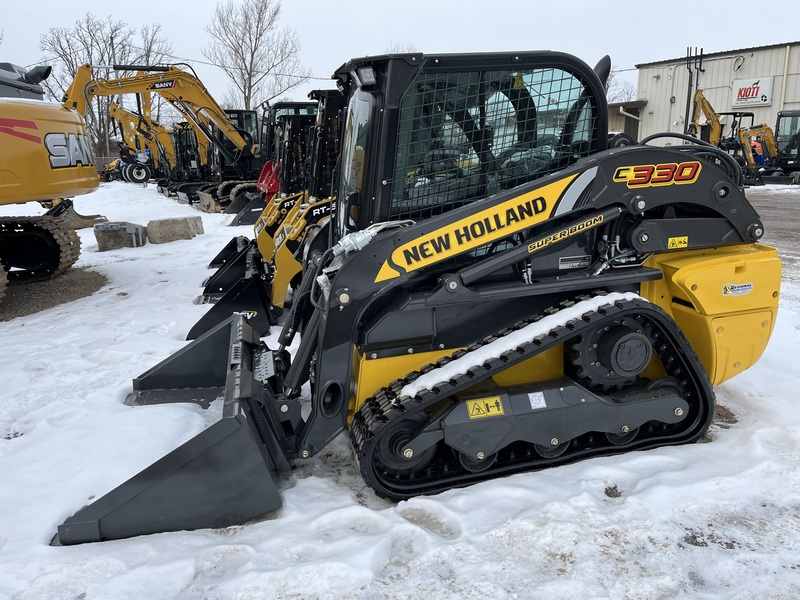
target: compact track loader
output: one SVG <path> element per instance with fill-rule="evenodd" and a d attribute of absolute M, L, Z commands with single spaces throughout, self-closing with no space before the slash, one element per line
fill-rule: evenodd
<path fill-rule="evenodd" d="M 740 168 L 730 156 L 704 142 L 660 148 L 650 142 L 607 150 L 607 106 L 603 87 L 611 67 L 607 56 L 593 70 L 577 58 L 553 51 L 506 54 L 392 55 L 351 60 L 334 73 L 347 99 L 333 215 L 324 229 L 330 242 L 308 256 L 301 290 L 308 300 L 294 303 L 275 349 L 267 347 L 239 313 L 135 379 L 129 405 L 190 401 L 220 412 L 220 421 L 59 525 L 56 543 L 71 544 L 159 532 L 240 524 L 279 509 L 282 479 L 294 462 L 317 454 L 338 435 L 347 432 L 364 481 L 380 496 L 398 500 L 593 457 L 693 442 L 705 433 L 714 416 L 714 386 L 753 365 L 763 352 L 775 323 L 782 267 L 775 250 L 759 244 L 764 225 L 742 191 Z M 291 354 L 287 349 L 298 329 L 302 336 Z"/>

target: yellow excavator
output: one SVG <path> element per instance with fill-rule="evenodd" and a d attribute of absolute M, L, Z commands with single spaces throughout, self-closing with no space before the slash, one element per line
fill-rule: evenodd
<path fill-rule="evenodd" d="M 280 485 L 294 463 L 319 455 L 340 433 L 347 436 L 364 483 L 380 497 L 398 500 L 460 488 L 504 476 L 536 477 L 535 471 L 591 458 L 697 442 L 709 428 L 716 408 L 713 387 L 753 366 L 765 350 L 777 317 L 782 266 L 776 250 L 761 244 L 764 225 L 746 197 L 739 164 L 723 150 L 683 134 L 664 134 L 687 143 L 658 146 L 653 135 L 638 144 L 609 148 L 605 87 L 612 65 L 606 56 L 593 69 L 576 57 L 555 51 L 441 55 L 399 54 L 358 58 L 344 63 L 333 75 L 346 98 L 332 215 L 316 236 L 327 241 L 305 258 L 307 299 L 294 305 L 276 346 L 265 345 L 241 313 L 232 316 L 134 380 L 129 406 L 191 401 L 217 413 L 219 421 L 111 491 L 86 489 L 98 498 L 61 523 L 54 543 L 73 544 L 168 531 L 239 525 L 281 509 Z M 296 323 L 300 343 L 291 343 Z"/>
<path fill-rule="evenodd" d="M 764 183 L 763 175 L 770 175 L 770 183 L 792 183 L 791 177 L 783 177 L 783 171 L 774 165 L 779 153 L 775 135 L 771 127 L 765 123 L 755 125 L 754 120 L 754 113 L 738 111 L 720 112 L 715 111 L 701 89 L 697 89 L 694 95 L 692 117 L 687 128 L 687 134 L 701 139 L 730 153 L 739 163 L 743 171 L 746 185 L 758 185 Z M 760 143 L 764 158 L 761 163 L 757 161 L 753 146 L 755 142 Z M 722 117 L 731 116 L 730 130 L 726 134 L 723 130 Z M 700 120 L 704 117 L 706 121 L 705 125 L 701 125 Z"/>
<path fill-rule="evenodd" d="M 153 121 L 148 117 L 149 111 L 138 113 L 130 111 L 111 101 L 109 108 L 109 114 L 121 133 L 127 147 L 134 153 L 140 153 L 145 149 L 149 150 L 149 160 L 145 163 L 137 161 L 129 163 L 125 169 L 124 178 L 135 183 L 147 182 L 153 176 L 167 176 L 177 167 L 175 149 L 173 139 L 173 132 Z"/>
<path fill-rule="evenodd" d="M 10 63 L 0 63 L 0 205 L 39 202 L 53 207 L 44 216 L 0 217 L 0 299 L 5 293 L 7 285 L 47 279 L 62 273 L 75 263 L 79 256 L 81 242 L 74 229 L 103 220 L 99 215 L 83 216 L 75 212 L 70 197 L 90 193 L 98 187 L 99 181 L 84 122 L 77 112 L 61 105 L 44 101 L 44 90 L 40 84 L 51 74 L 51 67 L 35 67 L 29 71 Z"/>
<path fill-rule="evenodd" d="M 85 114 L 89 103 L 97 96 L 114 96 L 128 94 L 158 94 L 173 106 L 186 120 L 195 132 L 201 164 L 209 166 L 205 181 L 191 183 L 177 190 L 185 192 L 187 201 L 196 201 L 194 194 L 201 187 L 217 187 L 223 178 L 223 170 L 233 179 L 255 181 L 260 173 L 262 162 L 259 148 L 252 133 L 234 124 L 227 113 L 215 100 L 197 77 L 175 65 L 166 66 L 114 65 L 112 69 L 138 72 L 132 76 L 108 79 L 93 79 L 91 64 L 85 64 L 78 68 L 74 79 L 64 95 L 64 104 L 73 107 L 79 114 Z M 208 147 L 213 147 L 219 158 L 216 162 L 209 160 Z"/>

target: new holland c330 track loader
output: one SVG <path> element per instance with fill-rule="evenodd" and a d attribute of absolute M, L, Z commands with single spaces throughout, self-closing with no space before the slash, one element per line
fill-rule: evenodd
<path fill-rule="evenodd" d="M 215 424 L 60 524 L 54 543 L 71 544 L 160 532 L 241 524 L 281 508 L 280 489 L 293 462 L 316 455 L 339 434 L 347 432 L 364 481 L 382 497 L 398 500 L 593 457 L 694 442 L 706 432 L 715 411 L 713 386 L 752 366 L 764 351 L 776 319 L 782 266 L 774 249 L 760 245 L 763 223 L 744 195 L 739 166 L 723 152 L 702 142 L 661 148 L 650 143 L 607 149 L 607 106 L 603 86 L 611 67 L 607 56 L 593 69 L 568 54 L 544 51 L 496 54 L 392 55 L 350 60 L 334 74 L 347 99 L 333 215 L 325 229 L 327 241 L 306 265 L 307 302 L 296 302 L 286 322 L 298 325 L 302 335 L 293 353 L 286 351 L 293 334 L 286 325 L 277 348 L 267 348 L 242 315 L 234 315 L 137 378 L 127 404 L 194 401 L 222 415 Z"/>

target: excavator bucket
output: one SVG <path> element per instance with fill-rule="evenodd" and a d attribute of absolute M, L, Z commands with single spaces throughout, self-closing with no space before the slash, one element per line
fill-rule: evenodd
<path fill-rule="evenodd" d="M 275 511 L 283 504 L 275 480 L 276 474 L 290 469 L 281 441 L 286 422 L 297 423 L 300 419 L 299 405 L 276 400 L 270 391 L 282 383 L 272 353 L 265 347 L 242 315 L 235 315 L 133 381 L 135 390 L 125 402 L 133 405 L 194 401 L 201 404 L 213 398 L 223 411 L 219 421 L 91 504 L 81 509 L 59 526 L 52 545 L 65 545 L 124 538 L 160 532 L 224 527 L 241 524 Z"/>

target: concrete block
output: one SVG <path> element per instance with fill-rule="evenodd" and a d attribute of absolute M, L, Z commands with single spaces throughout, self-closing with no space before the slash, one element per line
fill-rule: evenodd
<path fill-rule="evenodd" d="M 192 229 L 196 235 L 204 234 L 204 230 L 202 218 L 199 216 L 191 216 L 193 217 L 188 217 L 190 229 Z"/>
<path fill-rule="evenodd" d="M 147 233 L 150 243 L 159 244 L 179 240 L 188 240 L 203 232 L 202 219 L 199 217 L 182 217 L 184 218 L 162 219 L 149 221 L 147 225 Z"/>
<path fill-rule="evenodd" d="M 105 251 L 129 247 L 141 247 L 146 243 L 147 231 L 145 227 L 141 225 L 127 222 L 107 222 L 105 223 L 98 223 L 93 226 L 94 235 L 98 243 L 98 250 L 102 252 Z"/>

